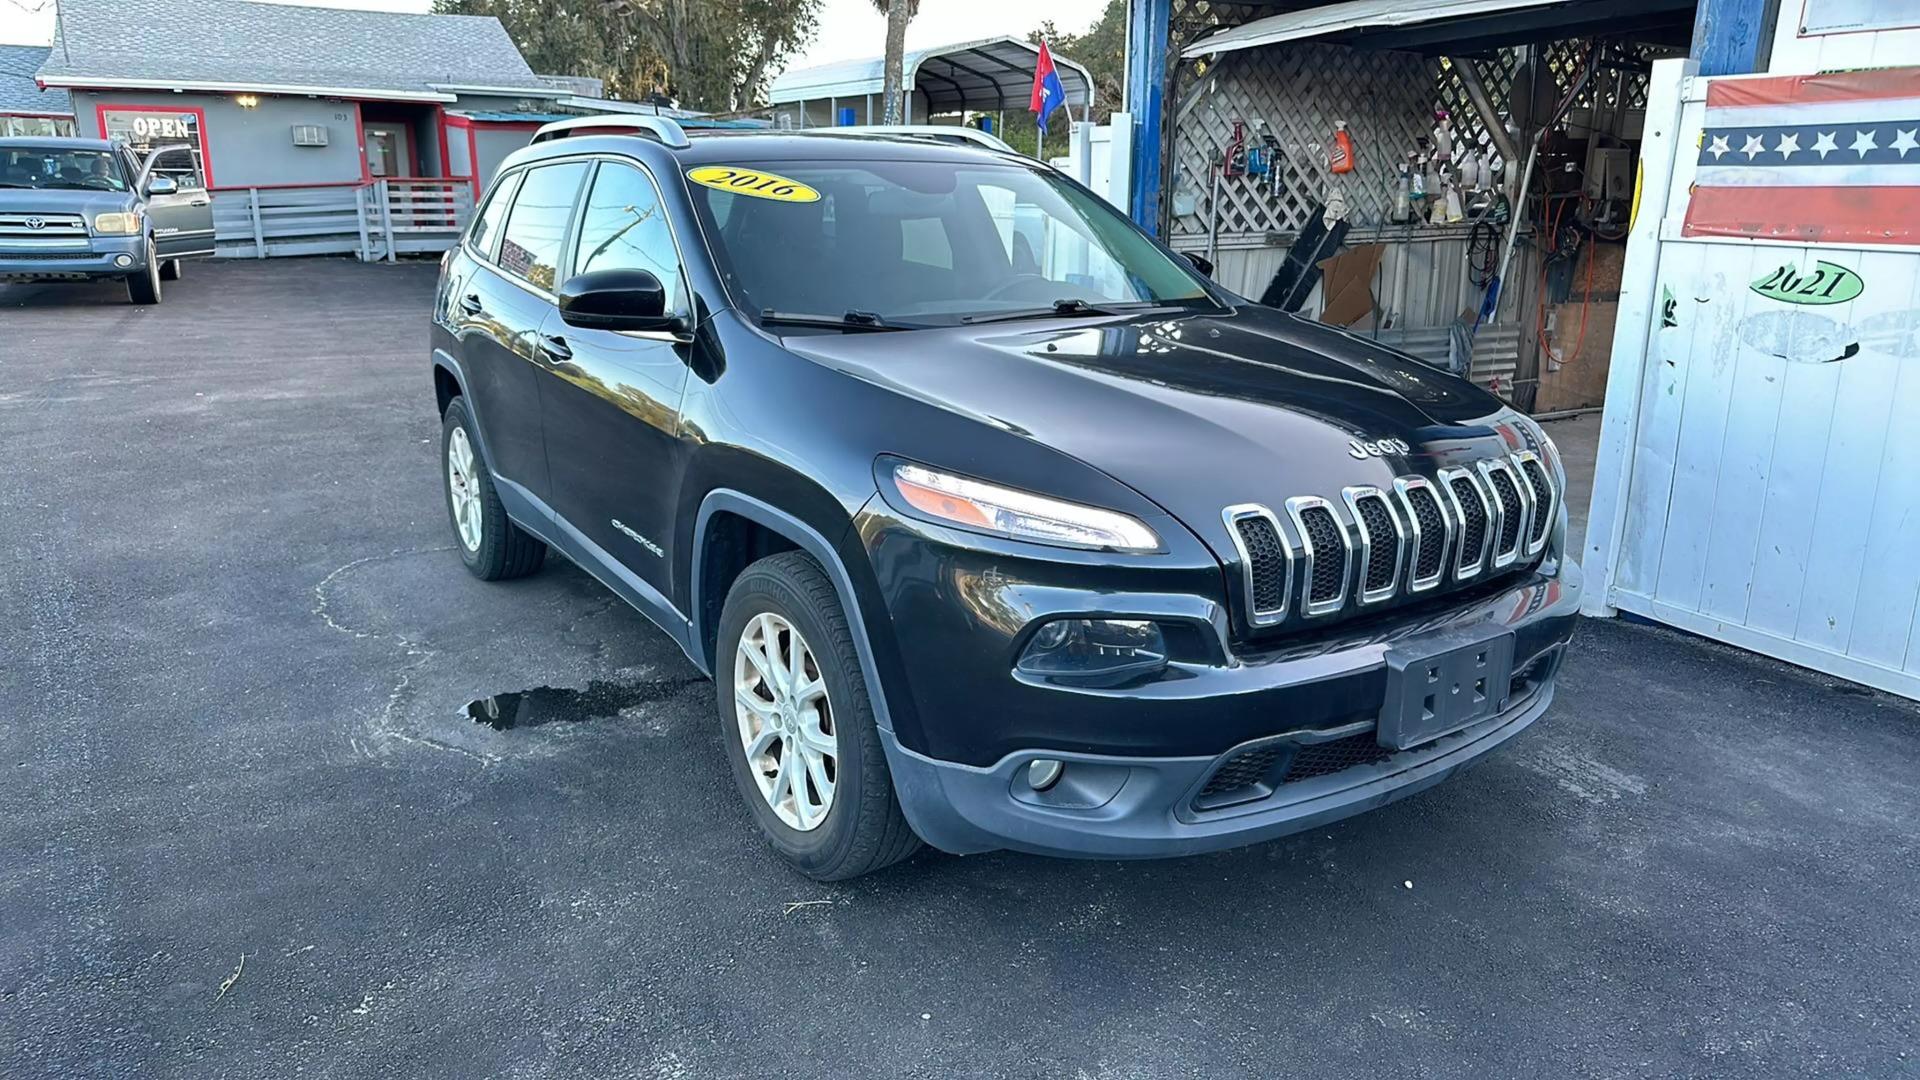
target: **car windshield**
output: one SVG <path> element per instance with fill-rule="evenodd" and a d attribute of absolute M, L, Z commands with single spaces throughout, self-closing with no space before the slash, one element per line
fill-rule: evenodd
<path fill-rule="evenodd" d="M 754 314 L 822 316 L 826 325 L 851 313 L 856 321 L 910 327 L 1054 314 L 1215 305 L 1194 270 L 1150 241 L 1108 204 L 1050 170 L 1011 162 L 954 165 L 950 162 L 861 160 L 700 166 L 687 172 L 698 213 L 734 298 Z"/>
<path fill-rule="evenodd" d="M 92 150 L 21 147 L 0 148 L 0 186 L 21 188 L 90 190 L 124 192 L 130 188 L 111 152 Z"/>

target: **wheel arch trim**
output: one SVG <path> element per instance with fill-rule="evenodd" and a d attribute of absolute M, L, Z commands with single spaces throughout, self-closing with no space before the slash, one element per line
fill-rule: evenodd
<path fill-rule="evenodd" d="M 886 702 L 885 684 L 881 680 L 861 606 L 851 577 L 834 545 L 820 532 L 804 520 L 755 497 L 728 487 L 711 490 L 702 500 L 695 525 L 690 583 L 693 596 L 701 595 L 709 525 L 715 513 L 731 512 L 754 522 L 788 539 L 822 566 L 836 590 L 849 624 L 876 723 L 883 731 L 892 732 L 893 726 Z M 703 605 L 691 602 L 691 623 L 694 659 L 710 676 L 714 674 L 704 653 L 705 630 Z"/>

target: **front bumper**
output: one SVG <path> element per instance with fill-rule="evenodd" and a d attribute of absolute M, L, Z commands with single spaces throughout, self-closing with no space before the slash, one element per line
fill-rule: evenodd
<path fill-rule="evenodd" d="M 90 238 L 87 249 L 58 249 L 24 250 L 0 248 L 0 280 L 75 280 L 106 277 L 121 277 L 146 271 L 146 238 L 139 236 L 113 237 L 96 236 Z"/>
<path fill-rule="evenodd" d="M 1248 657 L 1215 674 L 1208 699 L 1184 698 L 1170 714 L 1191 715 L 1195 705 L 1242 714 L 1253 701 L 1270 719 L 1264 732 L 1210 752 L 1171 754 L 1087 753 L 1044 743 L 1009 751 L 987 766 L 940 759 L 904 746 L 893 731 L 882 732 L 894 783 L 909 823 L 931 845 L 958 854 L 1008 849 L 1048 855 L 1102 858 L 1149 858 L 1206 852 L 1266 840 L 1363 812 L 1429 788 L 1501 746 L 1541 716 L 1552 701 L 1554 680 L 1577 613 L 1582 576 L 1576 564 L 1561 559 L 1549 577 L 1535 573 L 1434 620 L 1388 626 L 1364 638 L 1342 640 L 1333 648 Z M 1490 622 L 1505 623 L 1515 636 L 1512 696 L 1505 711 L 1452 735 L 1397 753 L 1373 747 L 1370 716 L 1380 708 L 1385 652 L 1395 641 L 1417 634 Z M 1268 773 L 1276 782 L 1223 800 L 1207 796 L 1209 781 L 1249 753 L 1278 749 L 1281 762 L 1305 760 L 1296 746 L 1319 746 L 1320 768 Z M 1067 763 L 1062 781 L 1044 793 L 1026 784 L 1029 763 L 1042 757 Z M 1331 703 L 1347 722 L 1335 725 L 1322 719 Z M 1298 718 L 1304 711 L 1315 718 L 1303 726 Z"/>

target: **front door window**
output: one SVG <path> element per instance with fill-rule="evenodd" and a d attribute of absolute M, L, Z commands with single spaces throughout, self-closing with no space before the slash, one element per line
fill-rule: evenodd
<path fill-rule="evenodd" d="M 382 178 L 400 175 L 398 152 L 398 140 L 395 131 L 384 129 L 367 129 L 366 134 L 366 156 L 370 175 L 376 178 Z"/>

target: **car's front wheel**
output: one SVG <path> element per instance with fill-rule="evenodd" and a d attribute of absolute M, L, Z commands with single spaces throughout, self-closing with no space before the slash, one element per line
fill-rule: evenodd
<path fill-rule="evenodd" d="M 463 563 L 477 578 L 490 581 L 525 576 L 539 569 L 546 555 L 546 544 L 508 519 L 482 457 L 470 415 L 462 398 L 454 397 L 443 415 L 442 457 L 444 488 L 450 519 Z"/>
<path fill-rule="evenodd" d="M 159 277 L 165 281 L 177 281 L 181 279 L 184 271 L 183 260 L 176 258 L 165 261 L 161 266 Z"/>
<path fill-rule="evenodd" d="M 800 871 L 819 880 L 840 880 L 875 871 L 910 856 L 920 845 L 898 806 L 851 632 L 832 584 L 816 562 L 801 552 L 786 552 L 753 563 L 733 583 L 721 613 L 715 668 L 722 736 L 738 786 L 760 830 L 778 852 Z"/>
<path fill-rule="evenodd" d="M 155 255 L 151 240 L 146 243 L 145 263 L 142 269 L 131 274 L 125 279 L 128 298 L 131 303 L 142 305 L 161 303 L 162 293 L 160 264 Z"/>

